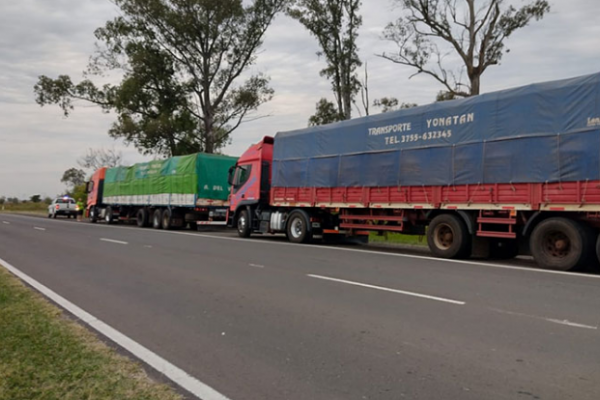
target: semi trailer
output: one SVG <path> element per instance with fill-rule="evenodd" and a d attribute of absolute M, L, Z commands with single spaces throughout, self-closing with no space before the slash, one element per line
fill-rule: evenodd
<path fill-rule="evenodd" d="M 492 258 L 509 258 L 530 253 L 541 267 L 557 270 L 596 269 L 598 264 L 600 219 L 600 73 L 576 78 L 538 84 L 345 121 L 328 125 L 278 133 L 250 147 L 229 171 L 230 195 L 229 225 L 236 228 L 239 235 L 285 233 L 290 241 L 300 243 L 335 235 L 359 237 L 374 231 L 427 236 L 428 247 L 437 256 L 445 258 L 466 258 L 473 255 Z"/>
<path fill-rule="evenodd" d="M 181 156 L 141 163 L 126 167 L 102 168 L 96 171 L 87 184 L 88 197 L 86 211 L 86 215 L 92 223 L 102 220 L 109 224 L 120 221 L 134 221 L 141 227 L 151 226 L 156 229 L 170 229 L 187 227 L 196 228 L 198 224 L 221 222 L 225 223 L 227 217 L 229 188 L 227 181 L 227 173 L 231 166 L 235 165 L 237 158 L 219 155 L 197 153 L 191 155 Z"/>

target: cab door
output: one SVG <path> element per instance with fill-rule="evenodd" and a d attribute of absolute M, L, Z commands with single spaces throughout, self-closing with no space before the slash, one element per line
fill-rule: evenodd
<path fill-rule="evenodd" d="M 239 205 L 249 205 L 258 203 L 260 196 L 260 170 L 256 162 L 251 162 L 242 164 L 236 165 L 235 169 L 230 172 L 231 194 L 230 205 L 232 210 L 236 210 Z"/>

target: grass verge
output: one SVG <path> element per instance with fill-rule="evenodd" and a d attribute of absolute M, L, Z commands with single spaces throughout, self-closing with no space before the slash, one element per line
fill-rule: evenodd
<path fill-rule="evenodd" d="M 111 399 L 178 400 L 182 397 L 168 386 L 154 382 L 146 374 L 140 365 L 119 354 L 100 341 L 90 332 L 64 315 L 61 310 L 47 302 L 44 298 L 23 285 L 20 281 L 0 266 L 0 400 L 90 400 Z"/>
<path fill-rule="evenodd" d="M 413 245 L 418 246 L 427 246 L 427 239 L 423 236 L 408 235 L 395 233 L 386 232 L 382 235 L 372 232 L 369 237 L 369 243 L 397 244 Z"/>
<path fill-rule="evenodd" d="M 48 204 L 44 203 L 22 202 L 23 203 L 15 204 L 12 203 L 0 205 L 0 213 L 30 214 L 39 215 L 47 215 L 48 211 Z"/>

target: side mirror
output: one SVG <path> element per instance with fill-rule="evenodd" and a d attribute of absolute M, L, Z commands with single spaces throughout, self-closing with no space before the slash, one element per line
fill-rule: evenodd
<path fill-rule="evenodd" d="M 234 173 L 236 168 L 235 166 L 231 166 L 229 169 L 228 174 L 228 183 L 230 186 L 233 185 Z"/>

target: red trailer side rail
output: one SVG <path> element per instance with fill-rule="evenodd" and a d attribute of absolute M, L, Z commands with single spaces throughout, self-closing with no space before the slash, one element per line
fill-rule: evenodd
<path fill-rule="evenodd" d="M 240 236 L 247 237 L 254 233 L 285 233 L 291 241 L 301 243 L 333 234 L 355 236 L 384 231 L 427 236 L 428 245 L 434 254 L 447 258 L 464 258 L 474 254 L 498 258 L 511 258 L 519 254 L 531 252 L 539 264 L 546 268 L 565 270 L 597 267 L 596 250 L 600 254 L 600 239 L 597 240 L 600 226 L 600 180 L 556 183 L 517 183 L 437 186 L 347 187 L 326 188 L 304 187 L 270 187 L 274 138 L 266 137 L 263 141 L 253 146 L 239 159 L 235 170 L 229 171 L 232 187 L 229 225 L 237 227 Z"/>

